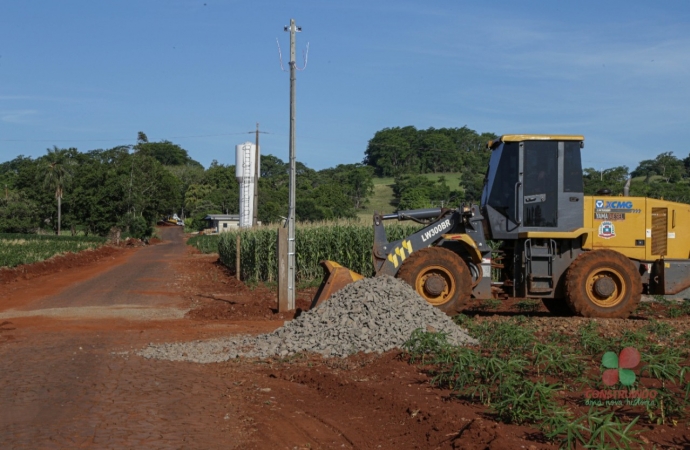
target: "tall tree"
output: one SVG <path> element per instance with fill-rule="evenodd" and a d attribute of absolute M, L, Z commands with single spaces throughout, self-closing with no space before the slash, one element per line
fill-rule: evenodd
<path fill-rule="evenodd" d="M 372 167 L 357 163 L 358 164 L 341 164 L 333 168 L 324 169 L 318 172 L 318 184 L 336 184 L 340 186 L 342 190 L 351 200 L 355 209 L 361 209 L 366 202 L 368 197 L 373 193 L 374 189 L 373 177 L 375 169 Z"/>
<path fill-rule="evenodd" d="M 600 170 L 592 168 L 587 168 L 583 169 L 583 178 L 585 195 L 595 195 L 601 189 L 610 189 L 613 195 L 622 195 L 624 186 L 629 176 L 629 170 L 627 166 L 619 166 L 608 169 Z"/>
<path fill-rule="evenodd" d="M 43 171 L 44 185 L 55 192 L 55 197 L 57 200 L 57 234 L 60 235 L 61 227 L 61 208 L 62 200 L 65 188 L 73 175 L 69 167 L 74 165 L 74 161 L 70 157 L 71 149 L 59 149 L 56 145 L 51 149 L 47 149 L 47 153 L 44 158 Z"/>
<path fill-rule="evenodd" d="M 35 203 L 25 198 L 19 193 L 7 190 L 0 198 L 0 233 L 29 233 L 35 231 L 38 218 L 38 209 Z"/>
<path fill-rule="evenodd" d="M 686 174 L 686 168 L 683 161 L 674 156 L 672 152 L 663 152 L 654 159 L 641 161 L 636 169 L 632 173 L 633 177 L 645 176 L 649 179 L 655 175 L 659 176 L 664 179 L 667 183 L 672 183 L 680 181 Z"/>
<path fill-rule="evenodd" d="M 164 165 L 169 166 L 191 165 L 201 168 L 204 167 L 189 156 L 187 151 L 178 145 L 166 140 L 158 142 L 149 142 L 147 137 L 143 132 L 139 132 L 137 143 L 133 148 L 136 154 L 150 156 L 154 158 Z"/>

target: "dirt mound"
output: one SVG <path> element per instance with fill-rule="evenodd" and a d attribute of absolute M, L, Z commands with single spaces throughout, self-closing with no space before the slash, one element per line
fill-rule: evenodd
<path fill-rule="evenodd" d="M 15 281 L 32 279 L 36 277 L 61 271 L 77 267 L 82 267 L 90 265 L 104 258 L 110 257 L 122 251 L 122 250 L 113 246 L 104 246 L 91 250 L 85 250 L 78 253 L 67 253 L 55 256 L 47 260 L 31 264 L 21 265 L 11 269 L 5 268 L 0 268 L 0 284 L 6 284 Z"/>

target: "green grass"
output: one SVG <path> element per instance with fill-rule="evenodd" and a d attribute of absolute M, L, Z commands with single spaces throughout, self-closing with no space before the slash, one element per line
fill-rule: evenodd
<path fill-rule="evenodd" d="M 358 217 L 368 224 L 371 222 L 374 211 L 385 213 L 396 211 L 396 202 L 393 192 L 394 177 L 381 177 L 379 178 L 374 178 L 374 192 L 369 201 L 364 208 L 358 211 Z M 452 190 L 458 190 L 461 177 L 461 173 L 438 173 L 436 174 L 422 174 L 429 179 L 438 180 L 440 176 L 444 176 L 447 184 Z"/>
<path fill-rule="evenodd" d="M 218 253 L 218 244 L 220 240 L 220 235 L 197 235 L 188 239 L 187 244 L 195 247 L 203 253 Z"/>
<path fill-rule="evenodd" d="M 395 201 L 392 186 L 394 182 L 393 178 L 374 178 L 374 191 L 368 202 L 364 208 L 358 211 L 358 217 L 362 220 L 367 223 L 371 222 L 374 211 L 382 212 L 385 213 L 394 211 L 396 207 L 394 204 Z"/>
<path fill-rule="evenodd" d="M 631 183 L 642 183 L 646 180 L 647 176 L 643 175 L 644 176 L 640 176 L 632 178 Z M 650 177 L 650 182 L 659 181 L 665 181 L 665 178 L 659 175 L 654 175 Z"/>
<path fill-rule="evenodd" d="M 14 267 L 23 264 L 28 264 L 45 260 L 59 254 L 70 252 L 75 253 L 84 250 L 99 247 L 106 242 L 106 238 L 90 236 L 66 236 L 23 234 L 0 234 L 0 267 Z"/>

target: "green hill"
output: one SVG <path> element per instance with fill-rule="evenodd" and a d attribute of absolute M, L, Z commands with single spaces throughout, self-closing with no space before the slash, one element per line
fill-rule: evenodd
<path fill-rule="evenodd" d="M 393 191 L 394 177 L 376 177 L 374 180 L 374 192 L 364 209 L 359 210 L 358 217 L 365 222 L 371 222 L 374 211 L 386 213 L 394 212 L 397 209 Z M 430 180 L 438 180 L 441 175 L 445 177 L 447 185 L 454 190 L 458 190 L 461 177 L 461 173 L 438 173 L 436 174 L 422 174 Z"/>

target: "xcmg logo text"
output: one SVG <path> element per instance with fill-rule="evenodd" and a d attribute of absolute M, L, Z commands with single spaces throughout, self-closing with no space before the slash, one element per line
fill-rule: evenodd
<path fill-rule="evenodd" d="M 596 200 L 596 208 L 601 209 L 632 209 L 634 204 L 630 201 L 610 201 Z"/>

